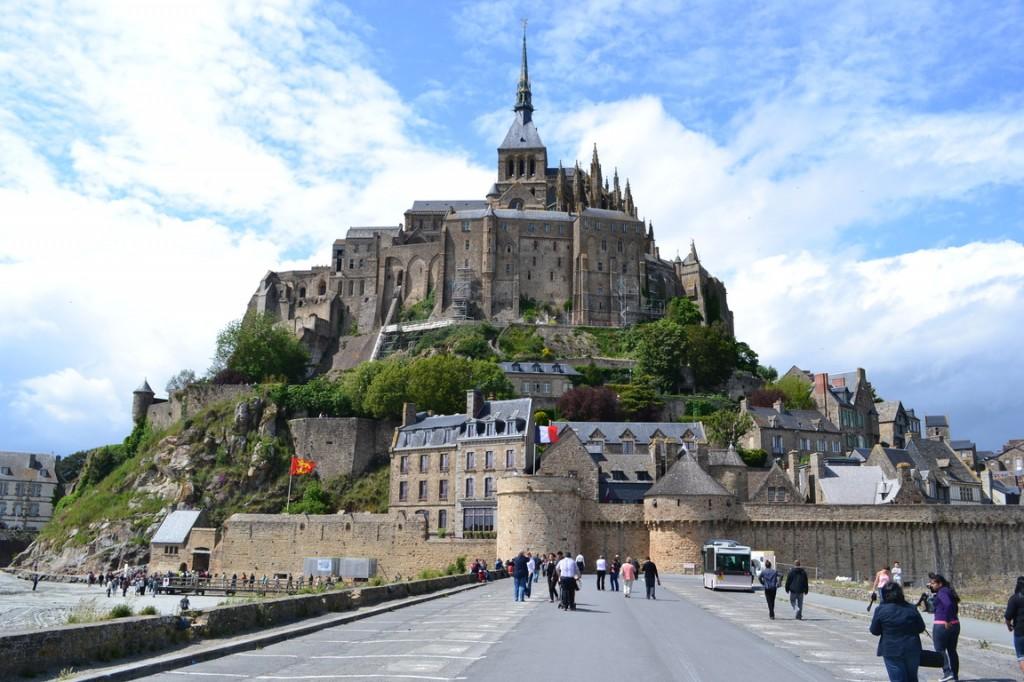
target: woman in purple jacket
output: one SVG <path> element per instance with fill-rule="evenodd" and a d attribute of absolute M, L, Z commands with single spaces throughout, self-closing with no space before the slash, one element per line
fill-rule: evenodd
<path fill-rule="evenodd" d="M 934 617 L 932 635 L 935 650 L 944 654 L 945 660 L 943 668 L 944 675 L 940 681 L 945 682 L 958 680 L 959 660 L 956 649 L 960 630 L 960 626 L 958 618 L 958 607 L 959 597 L 951 587 L 945 577 L 936 573 L 929 582 L 929 588 L 935 595 Z"/>

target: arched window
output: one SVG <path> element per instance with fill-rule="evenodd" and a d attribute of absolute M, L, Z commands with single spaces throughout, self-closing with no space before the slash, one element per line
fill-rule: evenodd
<path fill-rule="evenodd" d="M 301 287 L 300 286 L 298 295 L 299 299 L 304 299 L 306 295 L 306 289 L 305 287 Z"/>
<path fill-rule="evenodd" d="M 525 176 L 525 160 L 521 157 L 518 162 L 518 176 Z"/>
<path fill-rule="evenodd" d="M 536 168 L 535 161 L 532 157 L 529 161 L 529 175 L 532 176 L 536 175 Z"/>
<path fill-rule="evenodd" d="M 523 210 L 523 201 L 518 198 L 513 198 L 509 203 L 509 208 L 515 210 Z"/>
<path fill-rule="evenodd" d="M 327 287 L 325 281 L 321 280 L 318 285 L 318 295 L 322 296 L 326 295 Z"/>
<path fill-rule="evenodd" d="M 510 158 L 506 162 L 506 178 L 511 178 L 514 174 L 514 160 Z"/>

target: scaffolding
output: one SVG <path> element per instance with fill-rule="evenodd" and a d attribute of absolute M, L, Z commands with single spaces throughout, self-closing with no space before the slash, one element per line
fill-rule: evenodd
<path fill-rule="evenodd" d="M 456 276 L 453 288 L 452 301 L 452 318 L 458 320 L 464 320 L 469 319 L 469 308 L 472 295 L 472 269 L 468 267 L 458 267 L 456 270 Z"/>

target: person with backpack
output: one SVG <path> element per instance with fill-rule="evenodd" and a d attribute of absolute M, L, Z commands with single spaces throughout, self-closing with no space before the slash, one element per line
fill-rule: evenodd
<path fill-rule="evenodd" d="M 768 608 L 770 619 L 775 619 L 775 605 L 777 590 L 780 587 L 781 577 L 777 570 L 773 568 L 771 560 L 766 560 L 764 569 L 759 577 L 759 581 L 763 587 Z"/>
<path fill-rule="evenodd" d="M 794 568 L 787 573 L 785 584 L 785 589 L 789 596 L 791 607 L 793 608 L 796 620 L 802 620 L 802 608 L 804 596 L 809 592 L 809 581 L 806 571 L 801 565 L 800 559 L 794 561 Z"/>

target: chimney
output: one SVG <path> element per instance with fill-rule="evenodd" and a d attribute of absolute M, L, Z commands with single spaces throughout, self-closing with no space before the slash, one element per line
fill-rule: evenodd
<path fill-rule="evenodd" d="M 484 402 L 482 391 L 475 389 L 467 391 L 466 413 L 469 418 L 475 418 L 481 414 Z"/>
<path fill-rule="evenodd" d="M 776 400 L 773 404 L 773 409 L 780 414 L 784 412 L 784 402 L 781 400 Z"/>
<path fill-rule="evenodd" d="M 867 383 L 866 372 L 864 368 L 857 368 L 856 371 L 857 378 L 859 383 L 863 385 Z"/>
<path fill-rule="evenodd" d="M 836 377 L 831 379 L 832 386 L 838 388 L 842 388 L 846 386 L 845 377 Z"/>
<path fill-rule="evenodd" d="M 35 469 L 40 468 L 35 454 L 29 453 L 29 461 L 28 468 Z"/>
<path fill-rule="evenodd" d="M 814 386 L 813 388 L 814 394 L 823 396 L 826 392 L 829 382 L 829 378 L 827 373 L 814 374 Z"/>
<path fill-rule="evenodd" d="M 795 486 L 799 487 L 798 466 L 799 468 L 799 452 L 795 450 L 790 450 L 787 455 L 787 474 L 791 481 Z"/>
<path fill-rule="evenodd" d="M 416 423 L 416 406 L 414 402 L 403 402 L 403 413 L 401 425 L 403 427 Z"/>
<path fill-rule="evenodd" d="M 824 468 L 823 455 L 812 451 L 809 456 L 808 488 L 812 497 L 811 501 L 814 503 L 824 503 L 823 496 L 820 491 L 820 480 L 824 472 Z"/>

